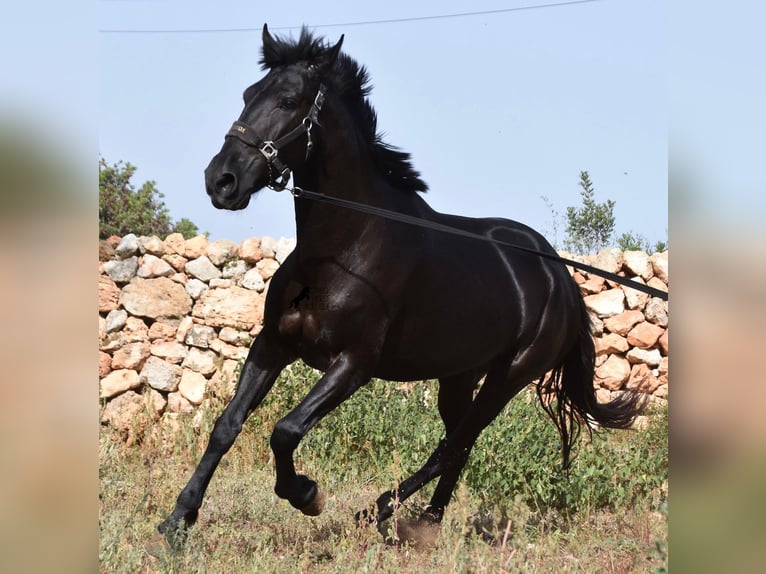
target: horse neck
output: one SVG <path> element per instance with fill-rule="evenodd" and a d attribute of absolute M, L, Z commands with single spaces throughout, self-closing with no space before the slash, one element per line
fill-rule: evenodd
<path fill-rule="evenodd" d="M 361 213 L 303 198 L 294 198 L 297 242 L 299 251 L 311 253 L 315 256 L 321 255 L 323 251 L 337 253 L 345 247 L 354 243 L 364 232 L 370 223 L 368 217 Z M 343 198 L 362 203 L 369 203 L 369 189 L 350 171 L 339 177 L 323 177 L 304 179 L 296 177 L 296 186 L 330 196 Z"/>
<path fill-rule="evenodd" d="M 391 193 L 386 193 L 388 184 L 377 171 L 367 151 L 361 146 L 355 145 L 353 139 L 342 137 L 333 138 L 330 134 L 317 149 L 317 156 L 312 159 L 303 170 L 295 170 L 295 181 L 297 186 L 308 190 L 365 204 L 391 208 Z M 323 252 L 337 254 L 345 248 L 354 248 L 357 239 L 378 222 L 369 215 L 307 199 L 295 198 L 296 231 L 299 250 L 316 256 Z"/>

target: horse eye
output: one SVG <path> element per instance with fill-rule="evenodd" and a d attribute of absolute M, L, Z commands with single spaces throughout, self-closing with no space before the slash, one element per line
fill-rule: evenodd
<path fill-rule="evenodd" d="M 297 102 L 294 98 L 290 97 L 283 97 L 280 102 L 279 107 L 286 110 L 292 110 L 297 108 Z"/>

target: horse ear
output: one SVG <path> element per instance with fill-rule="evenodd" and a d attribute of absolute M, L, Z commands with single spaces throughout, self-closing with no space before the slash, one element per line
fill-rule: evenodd
<path fill-rule="evenodd" d="M 268 24 L 264 23 L 262 31 L 262 41 L 264 45 L 267 44 L 272 44 L 274 43 L 274 39 L 272 35 L 270 33 L 268 29 Z"/>
<path fill-rule="evenodd" d="M 263 55 L 263 60 L 268 63 L 271 59 L 270 57 L 275 53 L 275 46 L 276 42 L 274 38 L 269 31 L 267 23 L 264 23 L 262 33 Z"/>
<path fill-rule="evenodd" d="M 341 35 L 340 38 L 336 44 L 327 50 L 327 51 L 322 57 L 321 66 L 328 68 L 332 66 L 338 57 L 344 40 L 344 35 Z"/>

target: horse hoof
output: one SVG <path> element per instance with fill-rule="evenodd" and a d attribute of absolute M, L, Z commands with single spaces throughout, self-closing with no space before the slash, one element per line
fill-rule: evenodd
<path fill-rule="evenodd" d="M 303 514 L 309 516 L 319 516 L 322 512 L 324 508 L 325 502 L 325 497 L 321 490 L 317 486 L 316 493 L 312 501 L 300 509 Z"/>
<path fill-rule="evenodd" d="M 432 548 L 436 546 L 436 542 L 440 531 L 440 523 L 431 520 L 422 518 L 416 519 L 401 519 L 396 522 L 395 526 L 391 526 L 387 536 L 392 537 L 394 534 L 397 541 L 401 543 L 407 543 L 419 548 Z"/>
<path fill-rule="evenodd" d="M 181 550 L 185 545 L 188 536 L 187 523 L 184 519 L 174 520 L 171 516 L 159 525 L 157 529 L 159 534 L 165 541 L 165 547 L 174 550 Z"/>
<path fill-rule="evenodd" d="M 151 556 L 155 558 L 162 558 L 168 555 L 173 549 L 165 535 L 159 532 L 157 532 L 146 542 L 145 547 L 146 552 Z"/>

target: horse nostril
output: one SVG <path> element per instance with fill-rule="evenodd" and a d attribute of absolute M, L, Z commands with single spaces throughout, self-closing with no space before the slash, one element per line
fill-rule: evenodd
<path fill-rule="evenodd" d="M 235 175 L 229 172 L 224 172 L 215 182 L 215 188 L 218 193 L 226 196 L 229 195 L 235 191 L 237 187 L 237 180 Z"/>

